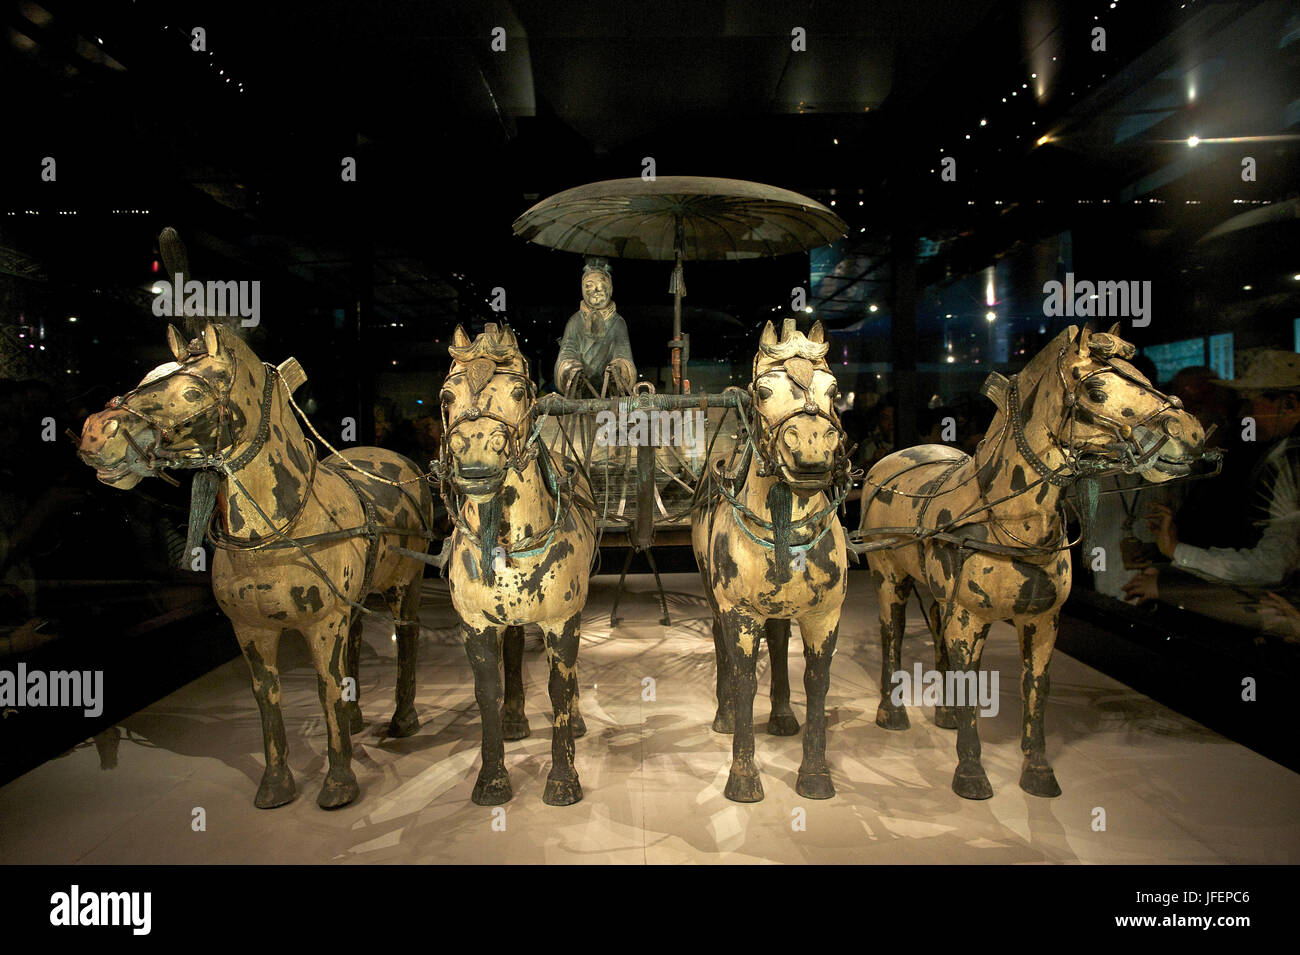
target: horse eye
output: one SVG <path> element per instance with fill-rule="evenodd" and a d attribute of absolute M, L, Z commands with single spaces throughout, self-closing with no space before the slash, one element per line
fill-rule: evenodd
<path fill-rule="evenodd" d="M 772 397 L 772 392 L 770 388 L 760 385 L 757 390 L 760 400 L 766 401 Z"/>
<path fill-rule="evenodd" d="M 512 393 L 512 397 L 514 401 L 522 401 L 524 397 L 525 391 L 524 387 L 521 385 L 515 388 Z"/>
<path fill-rule="evenodd" d="M 1097 403 L 1104 403 L 1107 398 L 1106 394 L 1104 391 L 1097 389 L 1088 389 L 1088 395 L 1089 399 Z"/>
<path fill-rule="evenodd" d="M 201 392 L 197 389 L 188 389 L 182 394 L 186 401 L 194 402 L 198 401 L 202 397 Z"/>
<path fill-rule="evenodd" d="M 454 394 L 449 390 L 443 390 L 440 395 L 440 400 L 444 406 L 450 405 L 454 399 Z"/>

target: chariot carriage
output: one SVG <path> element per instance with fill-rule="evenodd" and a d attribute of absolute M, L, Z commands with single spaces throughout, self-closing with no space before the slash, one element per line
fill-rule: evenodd
<path fill-rule="evenodd" d="M 629 395 L 612 396 L 609 378 L 539 400 L 541 443 L 579 460 L 591 487 L 602 544 L 628 547 L 611 615 L 614 624 L 623 582 L 635 553 L 644 553 L 656 579 L 665 625 L 671 622 L 651 546 L 690 544 L 690 512 L 709 461 L 733 456 L 746 424 L 747 392 L 729 388 L 721 394 L 691 394 L 688 373 L 689 335 L 683 332 L 681 301 L 686 292 L 683 263 L 688 260 L 738 260 L 800 252 L 833 242 L 847 233 L 846 224 L 825 206 L 797 193 L 758 183 L 702 177 L 663 177 L 604 181 L 576 187 L 542 200 L 518 218 L 512 227 L 517 236 L 548 248 L 588 255 L 674 262 L 669 289 L 674 298 L 670 393 L 658 395 L 647 381 L 636 384 Z"/>

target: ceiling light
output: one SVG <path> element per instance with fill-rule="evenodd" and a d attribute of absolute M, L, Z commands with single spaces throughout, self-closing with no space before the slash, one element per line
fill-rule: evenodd
<path fill-rule="evenodd" d="M 1189 137 L 1187 141 L 1187 145 L 1192 148 L 1196 147 L 1200 143 L 1200 138 L 1194 134 L 1193 136 Z"/>
<path fill-rule="evenodd" d="M 996 320 L 996 312 L 990 309 L 985 316 L 987 321 L 992 322 Z"/>

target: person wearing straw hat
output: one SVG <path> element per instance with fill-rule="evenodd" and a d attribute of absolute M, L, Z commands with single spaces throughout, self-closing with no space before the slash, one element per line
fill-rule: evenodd
<path fill-rule="evenodd" d="M 1300 570 L 1300 353 L 1266 349 L 1257 354 L 1243 378 L 1220 383 L 1235 390 L 1249 402 L 1249 416 L 1254 419 L 1257 440 L 1273 442 L 1254 469 L 1246 485 L 1253 506 L 1258 509 L 1261 532 L 1258 542 L 1250 548 L 1196 547 L 1179 541 L 1173 511 L 1162 505 L 1153 505 L 1147 512 L 1147 524 L 1161 553 L 1170 558 L 1173 567 L 1210 581 L 1254 587 L 1277 587 Z M 1155 599 L 1155 574 L 1148 570 L 1124 586 L 1128 599 Z"/>

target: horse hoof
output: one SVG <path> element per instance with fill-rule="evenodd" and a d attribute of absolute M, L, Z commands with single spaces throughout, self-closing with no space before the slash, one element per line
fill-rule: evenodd
<path fill-rule="evenodd" d="M 952 786 L 953 791 L 963 798 L 974 800 L 981 800 L 991 798 L 993 791 L 986 774 L 981 765 L 977 763 L 963 764 L 959 765 L 954 775 Z"/>
<path fill-rule="evenodd" d="M 906 730 L 911 726 L 906 710 L 902 707 L 890 707 L 882 703 L 878 707 L 876 718 L 877 725 L 888 730 Z"/>
<path fill-rule="evenodd" d="M 501 724 L 502 730 L 502 736 L 504 740 L 519 740 L 529 737 L 530 733 L 530 726 L 526 717 L 517 719 L 507 719 L 503 717 Z"/>
<path fill-rule="evenodd" d="M 420 727 L 419 720 L 416 711 L 412 710 L 408 713 L 399 715 L 395 713 L 387 727 L 386 736 L 390 738 L 404 738 L 414 735 Z"/>
<path fill-rule="evenodd" d="M 1049 798 L 1061 795 L 1062 791 L 1050 766 L 1043 764 L 1030 764 L 1027 760 L 1020 778 L 1020 787 L 1027 793 L 1041 797 Z"/>
<path fill-rule="evenodd" d="M 813 773 L 805 773 L 800 770 L 797 780 L 796 791 L 800 796 L 813 799 L 829 799 L 835 795 L 835 790 L 829 772 Z"/>
<path fill-rule="evenodd" d="M 512 798 L 512 789 L 507 775 L 503 770 L 499 775 L 487 778 L 480 773 L 471 795 L 472 803 L 483 806 L 492 806 L 504 804 Z"/>
<path fill-rule="evenodd" d="M 354 775 L 350 772 L 345 775 L 338 775 L 328 774 L 317 799 L 318 805 L 323 809 L 336 809 L 344 806 L 355 800 L 360 795 L 359 787 Z"/>
<path fill-rule="evenodd" d="M 937 706 L 935 710 L 935 725 L 940 728 L 949 729 L 957 729 L 957 718 L 953 707 Z"/>
<path fill-rule="evenodd" d="M 358 735 L 364 730 L 365 722 L 360 707 L 355 704 L 349 704 L 350 713 L 349 718 L 349 731 L 351 735 Z"/>
<path fill-rule="evenodd" d="M 751 775 L 743 775 L 738 773 L 733 769 L 730 773 L 725 789 L 724 794 L 729 800 L 745 803 L 755 803 L 763 800 L 764 793 L 760 778 L 756 772 Z"/>
<path fill-rule="evenodd" d="M 296 786 L 291 772 L 287 766 L 277 773 L 268 769 L 264 774 L 255 798 L 255 807 L 262 809 L 272 809 L 292 802 L 296 796 Z"/>
<path fill-rule="evenodd" d="M 563 779 L 548 777 L 542 798 L 545 804 L 553 806 L 565 806 L 574 804 L 582 800 L 583 794 L 579 780 L 576 776 L 572 779 Z"/>
<path fill-rule="evenodd" d="M 717 733 L 727 735 L 734 734 L 734 715 L 730 713 L 726 713 L 718 711 L 712 723 L 712 730 Z"/>
<path fill-rule="evenodd" d="M 572 734 L 574 739 L 582 738 L 587 732 L 587 727 L 581 713 L 574 713 L 571 718 L 571 722 Z"/>
<path fill-rule="evenodd" d="M 773 711 L 769 718 L 767 725 L 767 731 L 769 735 L 780 736 L 793 736 L 799 734 L 800 724 L 792 712 L 787 709 L 781 712 Z"/>

